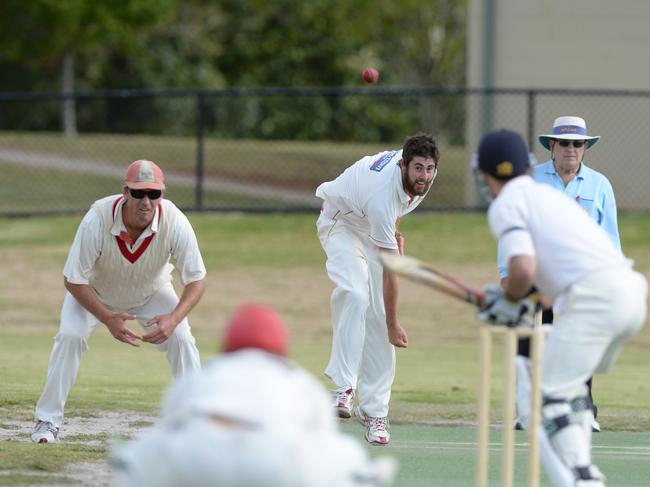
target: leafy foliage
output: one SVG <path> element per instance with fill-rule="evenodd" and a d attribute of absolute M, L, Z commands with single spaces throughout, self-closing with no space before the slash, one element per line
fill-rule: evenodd
<path fill-rule="evenodd" d="M 466 0 L 361 0 L 353 3 L 336 0 L 312 0 L 304 3 L 291 0 L 185 0 L 133 0 L 96 2 L 43 0 L 5 0 L 0 21 L 0 91 L 59 91 L 64 67 L 74 70 L 74 81 L 67 81 L 77 91 L 139 88 L 175 88 L 361 86 L 361 69 L 371 65 L 380 69 L 382 84 L 447 85 L 463 83 Z M 400 138 L 414 125 L 436 131 L 441 122 L 457 121 L 463 105 L 459 99 L 430 100 L 420 99 L 370 101 L 365 98 L 317 95 L 289 103 L 284 99 L 247 97 L 243 104 L 218 103 L 219 121 L 226 120 L 215 131 L 215 135 L 230 137 L 354 140 L 374 141 Z M 158 98 L 152 103 L 121 100 L 102 103 L 76 103 L 77 119 L 81 130 L 147 133 L 179 133 L 178 126 L 193 131 L 194 111 Z M 60 104 L 52 103 L 28 114 L 19 106 L 3 106 L 3 127 L 11 129 L 52 129 L 57 127 Z M 362 129 L 355 121 L 366 117 L 370 123 Z M 150 121 L 146 129 L 139 125 L 143 119 Z"/>

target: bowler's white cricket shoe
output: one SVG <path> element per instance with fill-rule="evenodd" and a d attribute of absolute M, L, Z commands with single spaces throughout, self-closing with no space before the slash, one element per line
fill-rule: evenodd
<path fill-rule="evenodd" d="M 32 441 L 36 443 L 53 443 L 57 441 L 58 431 L 59 433 L 59 428 L 56 427 L 50 422 L 43 421 L 39 420 L 36 425 L 34 430 L 31 436 Z"/>
<path fill-rule="evenodd" d="M 372 445 L 385 445 L 389 443 L 390 436 L 389 431 L 389 422 L 387 417 L 373 417 L 368 415 L 359 408 L 355 409 L 355 415 L 357 419 L 362 425 L 366 427 L 365 437 L 366 441 Z"/>
<path fill-rule="evenodd" d="M 357 420 L 358 420 L 360 424 L 367 428 L 369 424 L 369 416 L 364 413 L 359 406 L 355 410 L 355 416 Z"/>
<path fill-rule="evenodd" d="M 343 418 L 350 418 L 352 414 L 353 408 L 353 404 L 354 392 L 352 387 L 340 387 L 335 392 L 334 407 L 338 417 Z"/>

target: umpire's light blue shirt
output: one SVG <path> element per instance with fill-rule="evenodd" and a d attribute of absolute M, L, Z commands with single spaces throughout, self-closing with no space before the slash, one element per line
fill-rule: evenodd
<path fill-rule="evenodd" d="M 534 166 L 532 170 L 532 176 L 535 181 L 549 185 L 557 189 L 573 199 L 588 212 L 591 218 L 597 222 L 608 234 L 617 248 L 621 251 L 620 239 L 618 230 L 616 202 L 611 184 L 605 176 L 582 163 L 578 172 L 566 187 L 554 166 L 553 161 L 551 160 Z M 508 273 L 507 264 L 504 260 L 499 247 L 497 257 L 498 270 L 501 278 L 507 277 Z"/>

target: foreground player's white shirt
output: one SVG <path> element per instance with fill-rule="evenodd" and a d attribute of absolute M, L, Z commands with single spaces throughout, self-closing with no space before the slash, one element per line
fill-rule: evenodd
<path fill-rule="evenodd" d="M 169 425 L 177 426 L 199 416 L 213 416 L 243 424 L 255 429 L 335 430 L 336 421 L 330 405 L 330 398 L 322 385 L 306 371 L 275 355 L 256 349 L 244 349 L 236 352 L 225 353 L 203 366 L 200 372 L 177 381 L 166 394 L 163 402 L 161 414 L 163 422 Z M 299 404 L 290 398 L 300 398 Z"/>
<path fill-rule="evenodd" d="M 109 457 L 116 473 L 116 486 L 121 487 L 254 487 L 379 487 L 392 485 L 397 469 L 397 462 L 388 456 L 371 458 L 368 451 L 351 437 L 336 430 L 308 430 L 300 432 L 296 430 L 256 430 L 228 427 L 198 416 L 179 429 L 151 428 L 127 443 L 113 443 Z M 300 405 L 294 401 L 293 405 L 298 409 Z"/>
<path fill-rule="evenodd" d="M 620 254 L 605 231 L 596 223 L 570 198 L 548 185 L 534 182 L 530 176 L 520 176 L 507 183 L 489 208 L 488 217 L 491 230 L 502 246 L 506 263 L 514 256 L 531 255 L 537 258 L 537 272 L 536 285 L 543 294 L 555 298 L 562 293 L 571 285 L 588 274 L 601 269 L 621 267 L 631 267 L 631 263 Z"/>
<path fill-rule="evenodd" d="M 207 487 L 214 486 L 247 487 L 337 487 L 386 486 L 392 484 L 396 471 L 396 462 L 390 458 L 372 458 L 363 446 L 347 435 L 340 432 L 325 388 L 308 372 L 279 357 L 257 349 L 245 349 L 235 352 L 225 353 L 213 360 L 200 371 L 177 382 L 168 390 L 162 405 L 161 424 L 145 431 L 129 442 L 112 444 L 110 459 L 117 473 L 116 483 L 120 487 Z"/>
<path fill-rule="evenodd" d="M 411 198 L 403 189 L 401 169 L 398 164 L 403 155 L 401 149 L 364 157 L 349 167 L 333 181 L 326 182 L 317 187 L 316 196 L 324 200 L 326 205 L 330 205 L 339 213 L 336 218 L 342 218 L 367 233 L 376 245 L 383 248 L 396 249 L 395 226 L 397 219 L 415 209 L 427 194 Z"/>

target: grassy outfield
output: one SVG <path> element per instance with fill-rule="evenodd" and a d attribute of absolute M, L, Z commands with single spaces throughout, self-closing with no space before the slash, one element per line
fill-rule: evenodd
<path fill-rule="evenodd" d="M 0 160 L 3 176 L 4 193 L 0 201 L 0 212 L 18 212 L 67 211 L 87 208 L 97 196 L 121 188 L 121 174 L 113 176 L 94 173 L 92 168 L 106 164 L 121 168 L 131 161 L 144 158 L 157 161 L 167 173 L 194 177 L 196 170 L 196 139 L 192 137 L 130 135 L 82 134 L 72 140 L 59 133 L 24 133 L 0 131 L 0 146 L 3 151 L 14 151 L 21 155 L 48 161 L 58 157 L 62 162 L 56 167 L 37 169 L 5 155 Z M 207 180 L 232 180 L 302 191 L 310 195 L 320 183 L 334 178 L 353 162 L 364 156 L 402 146 L 402 139 L 389 144 L 288 141 L 224 140 L 207 137 L 204 143 L 204 175 Z M 423 201 L 422 208 L 431 205 L 461 207 L 464 203 L 463 190 L 467 155 L 462 147 L 442 146 L 441 171 L 436 183 L 436 198 Z M 285 201 L 273 201 L 272 195 L 265 199 L 240 194 L 236 189 L 232 192 L 219 191 L 206 187 L 203 197 L 204 208 L 218 208 L 265 207 L 284 208 L 293 206 Z M 166 194 L 180 206 L 195 208 L 194 185 L 184 186 L 171 184 Z M 85 161 L 89 166 L 82 171 L 75 170 L 72 161 Z"/>
<path fill-rule="evenodd" d="M 330 341 L 329 293 L 333 290 L 324 270 L 324 256 L 315 235 L 315 215 L 241 215 L 191 214 L 209 273 L 208 293 L 189 317 L 204 361 L 216 353 L 223 324 L 238 304 L 253 300 L 273 304 L 285 317 L 292 336 L 291 357 L 320 377 L 327 360 Z M 448 425 L 475 421 L 478 363 L 477 323 L 471 307 L 403 280 L 400 302 L 401 320 L 409 335 L 410 348 L 398 351 L 398 365 L 391 410 L 393 437 L 390 447 L 379 452 L 393 454 L 404 464 L 398 485 L 469 485 L 469 480 L 451 482 L 463 470 L 468 476 L 472 469 L 474 428 Z M 5 259 L 0 271 L 0 425 L 10 429 L 12 422 L 29 420 L 42 387 L 63 294 L 61 270 L 81 216 L 44 219 L 0 220 L 0 248 Z M 612 480 L 629 478 L 611 485 L 644 485 L 628 476 L 638 473 L 650 478 L 650 464 L 647 460 L 650 439 L 639 432 L 650 432 L 650 387 L 646 379 L 650 373 L 650 327 L 646 328 L 626 346 L 611 374 L 594 378 L 594 395 L 601 411 L 599 417 L 604 433 L 594 438 L 612 451 L 632 452 L 628 455 L 594 453 Z M 147 345 L 134 349 L 116 341 L 100 326 L 91 338 L 76 385 L 67 403 L 67 417 L 100 417 L 107 411 L 155 413 L 161 393 L 171 379 L 164 356 Z M 416 255 L 478 287 L 497 278 L 494 259 L 496 246 L 488 231 L 483 214 L 423 213 L 407 217 L 402 223 L 407 253 Z M 5 470 L 60 471 L 68 463 L 104 459 L 106 434 L 88 435 L 98 441 L 90 445 L 69 444 L 40 448 L 27 443 L 27 433 L 18 430 L 15 437 L 0 442 L 0 473 Z M 624 251 L 645 275 L 650 277 L 650 252 L 646 241 L 650 231 L 650 215 L 630 214 L 619 217 Z M 24 485 L 37 482 L 23 472 L 1 477 L 0 484 Z M 495 371 L 494 421 L 498 421 L 501 375 Z M 343 426 L 360 436 L 360 429 L 351 424 Z M 626 468 L 628 477 L 611 476 L 617 468 L 624 476 Z M 628 448 L 637 445 L 642 453 Z"/>

